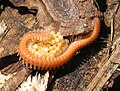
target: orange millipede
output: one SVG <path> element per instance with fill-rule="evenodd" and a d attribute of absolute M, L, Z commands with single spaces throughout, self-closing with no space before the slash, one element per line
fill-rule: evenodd
<path fill-rule="evenodd" d="M 42 69 L 46 69 L 46 70 L 48 69 L 57 68 L 63 65 L 69 61 L 70 59 L 76 52 L 77 51 L 87 45 L 91 43 L 98 37 L 100 29 L 100 22 L 99 18 L 95 17 L 94 20 L 94 27 L 93 31 L 89 37 L 85 38 L 72 42 L 66 50 L 60 55 L 55 57 L 43 56 L 39 56 L 39 57 L 37 56 L 33 53 L 29 51 L 27 46 L 32 39 L 37 40 L 46 41 L 46 40 L 51 38 L 51 34 L 47 33 L 47 31 L 32 31 L 25 34 L 24 34 L 19 43 L 18 50 L 18 54 L 20 54 L 20 58 L 24 58 L 23 59 L 28 67 L 29 64 L 29 67 L 34 69 L 38 69 L 38 70 L 42 68 Z"/>

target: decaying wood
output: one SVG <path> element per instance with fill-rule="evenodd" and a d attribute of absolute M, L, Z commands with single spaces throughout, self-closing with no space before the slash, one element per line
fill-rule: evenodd
<path fill-rule="evenodd" d="M 100 68 L 97 74 L 92 81 L 87 87 L 85 91 L 100 91 L 100 90 L 106 82 L 111 76 L 115 71 L 119 65 L 120 61 L 120 50 L 119 52 L 120 46 L 120 37 L 118 42 L 117 40 L 116 43 L 117 46 L 115 50 L 112 54 L 108 60 L 103 66 L 101 69 Z"/>
<path fill-rule="evenodd" d="M 47 87 L 47 85 L 51 83 L 51 81 L 54 77 L 55 74 L 57 70 L 52 71 L 36 72 L 35 70 L 35 72 L 29 69 L 22 65 L 21 64 L 19 61 L 17 63 L 11 64 L 11 65 L 7 67 L 0 71 L 6 75 L 11 74 L 11 77 L 7 80 L 5 80 L 4 87 L 3 85 L 1 89 L 0 87 L 0 91 L 25 91 L 33 89 L 31 90 L 34 91 L 38 90 L 38 87 L 40 91 L 46 91 Z M 36 75 L 31 74 L 32 72 L 37 74 L 34 74 Z M 4 79 L 6 79 L 5 76 Z M 18 66 L 17 68 L 15 67 Z"/>
<path fill-rule="evenodd" d="M 48 70 L 47 73 L 46 71 L 44 75 L 39 74 L 41 73 L 36 73 L 35 76 L 29 75 L 27 79 L 18 87 L 16 91 L 46 91 L 49 79 L 49 75 L 50 77 L 49 72 Z"/>
<path fill-rule="evenodd" d="M 34 27 L 35 22 L 35 18 L 34 13 L 33 13 L 26 8 L 28 7 L 22 7 L 16 6 L 13 4 L 8 0 L 4 1 L 5 0 L 1 0 L 0 5 L 3 4 L 3 9 L 0 10 L 0 23 L 2 22 L 6 28 L 7 29 L 4 29 L 0 28 L 0 31 L 2 31 L 4 32 L 1 32 L 0 37 L 0 58 L 14 54 L 17 52 L 17 48 L 20 37 L 26 32 L 32 30 L 33 25 Z M 22 9 L 25 9 L 24 13 L 22 10 Z M 24 15 L 28 13 L 29 13 L 29 15 Z M 22 11 L 23 13 L 21 13 Z"/>
<path fill-rule="evenodd" d="M 12 63 L 10 64 L 9 62 L 9 65 L 5 67 L 1 68 L 1 73 L 5 75 L 12 74 L 20 70 L 24 65 L 22 64 L 22 60 L 17 61 L 19 62 Z M 10 61 L 10 60 L 9 59 L 9 61 Z"/>
<path fill-rule="evenodd" d="M 26 1 L 24 2 L 26 6 L 30 8 L 35 7 L 38 9 L 37 15 L 37 18 L 39 25 L 40 26 L 50 31 L 54 31 L 58 32 L 58 31 L 64 36 L 72 35 L 76 35 L 80 34 L 87 33 L 93 29 L 92 18 L 96 16 L 97 10 L 97 9 L 90 0 L 86 0 L 82 2 L 79 2 L 79 0 L 72 0 L 70 1 L 66 0 L 60 1 L 52 0 L 54 1 L 45 0 L 47 1 L 41 0 L 34 0 L 32 1 Z M 89 10 L 85 8 L 88 6 Z"/>
<path fill-rule="evenodd" d="M 19 88 L 18 87 L 28 76 L 32 71 L 33 70 L 29 70 L 24 67 L 23 68 L 10 78 L 6 81 L 4 85 L 0 90 L 1 91 L 14 91 L 17 89 L 15 88 Z"/>
<path fill-rule="evenodd" d="M 61 10 L 62 13 L 58 13 L 54 12 L 55 8 L 59 8 L 58 5 L 54 7 L 52 2 L 48 0 L 0 0 L 1 1 L 5 3 L 7 2 L 9 4 L 3 5 L 0 8 L 0 23 L 3 27 L 3 29 L 0 35 L 0 62 L 2 58 L 11 55 L 15 54 L 17 52 L 17 48 L 18 42 L 21 36 L 26 32 L 37 28 L 41 28 L 41 27 L 46 29 L 55 30 L 55 31 L 61 28 L 61 21 L 63 25 L 69 26 L 69 24 L 73 24 L 73 28 L 82 24 L 82 23 L 77 22 L 80 20 L 75 20 L 77 21 L 75 25 L 74 25 L 74 19 L 72 19 L 73 21 L 72 22 L 66 19 L 68 18 L 63 15 L 66 13 L 69 17 L 73 15 L 69 11 L 72 8 L 70 7 L 67 8 L 63 7 L 60 9 L 65 10 L 69 9 L 67 13 Z M 97 66 L 102 57 L 100 58 L 97 56 L 94 57 L 95 59 L 90 60 L 89 57 L 93 55 L 97 55 L 98 51 L 99 50 L 103 50 L 99 48 L 103 45 L 99 43 L 102 41 L 98 39 L 95 44 L 91 45 L 84 49 L 74 57 L 73 56 L 72 62 L 69 63 L 62 68 L 58 69 L 56 73 L 51 75 L 51 79 L 49 79 L 49 85 L 53 84 L 54 85 L 52 89 L 55 91 L 78 90 L 85 91 L 85 87 L 87 91 L 96 90 L 100 90 L 119 65 L 120 61 L 117 55 L 120 55 L 118 47 L 117 45 L 115 52 L 113 52 L 110 56 L 109 60 L 106 60 L 100 68 L 100 70 Z M 21 71 L 18 66 L 19 71 L 17 69 L 18 72 L 12 77 L 8 80 L 6 82 L 3 88 L 0 89 L 0 90 L 4 91 L 13 89 L 12 90 L 12 91 L 16 89 L 26 78 L 26 77 L 32 72 L 25 69 L 27 68 L 23 68 Z M 80 5 L 79 10 L 80 8 L 80 17 L 78 13 L 76 14 L 81 20 L 85 17 L 90 15 L 92 18 L 95 15 L 91 13 L 92 9 L 90 10 L 87 8 L 89 7 L 93 8 L 93 11 L 97 10 L 93 7 L 95 6 L 91 6 L 85 7 L 89 4 L 85 2 L 89 2 L 92 0 L 70 0 L 73 1 L 77 1 L 81 2 L 78 4 L 86 3 L 83 9 Z M 110 13 L 115 10 L 110 11 L 111 8 L 109 8 L 107 13 L 105 16 L 105 22 L 110 28 L 109 21 L 111 20 Z M 118 18 L 115 19 L 116 23 L 115 24 L 116 29 L 119 34 L 119 24 L 120 26 L 119 19 L 119 15 L 118 11 L 116 15 Z M 14 66 L 9 65 L 9 67 L 1 71 L 6 72 L 10 73 L 14 71 Z M 115 4 L 117 0 L 108 0 L 107 4 L 110 5 L 109 1 L 113 3 L 111 6 Z M 64 35 L 70 34 L 74 34 L 69 31 L 62 31 Z M 84 61 L 88 60 L 90 61 L 83 63 L 80 61 L 86 60 Z M 87 12 L 85 16 L 84 14 L 84 10 L 87 9 Z M 96 53 L 94 46 L 98 48 Z M 68 0 L 64 0 L 60 2 L 63 3 Z M 75 30 L 76 34 L 81 31 L 76 31 Z M 102 32 L 102 36 L 104 39 L 103 35 L 106 35 Z M 59 5 L 59 2 L 54 3 Z M 52 7 L 48 5 L 51 3 Z M 58 19 L 56 15 L 60 16 Z M 89 50 L 92 53 L 88 53 Z M 56 79 L 53 79 L 55 75 Z M 59 9 L 56 11 L 60 12 Z M 74 30 L 70 30 L 73 32 L 74 32 Z M 92 78 L 94 80 L 91 82 Z M 87 84 L 89 86 L 86 88 Z M 103 30 L 100 31 L 105 31 L 104 30 L 102 27 Z M 105 30 L 106 32 L 110 32 L 108 31 Z M 66 28 L 67 30 L 66 26 L 63 30 Z M 111 39 L 110 41 L 107 42 L 111 42 Z M 82 63 L 82 66 L 80 66 L 81 64 Z M 97 6 L 99 6 L 98 3 Z M 51 0 L 54 1 L 56 0 Z M 97 1 L 99 0 L 94 0 Z M 76 3 L 75 6 L 76 8 Z M 78 8 L 79 4 L 77 7 Z"/>
<path fill-rule="evenodd" d="M 101 63 L 103 64 L 104 62 L 104 64 L 99 70 L 97 74 L 89 85 L 87 86 L 86 91 L 94 91 L 98 90 L 97 91 L 101 90 L 101 89 L 107 81 L 112 75 L 116 70 L 120 64 L 120 50 L 119 52 L 120 46 L 120 37 L 118 37 L 116 41 L 113 43 L 114 33 L 115 32 L 114 29 L 115 29 L 114 26 L 114 22 L 115 16 L 117 12 L 119 5 L 119 4 L 118 2 L 116 9 L 115 7 L 114 12 L 111 13 L 111 18 L 112 16 L 111 21 L 111 32 L 110 41 L 110 45 L 108 53 L 108 55 Z M 111 50 L 111 46 L 115 46 L 114 52 L 110 55 L 109 54 Z"/>
<path fill-rule="evenodd" d="M 119 52 L 120 46 L 120 37 L 117 37 L 116 41 L 113 42 L 114 37 L 116 36 L 114 35 L 115 31 L 114 28 L 115 30 L 114 22 L 115 16 L 117 12 L 119 7 L 119 2 L 114 10 L 114 12 L 111 12 L 111 18 L 112 16 L 111 21 L 111 32 L 110 41 L 111 39 L 110 44 L 110 46 L 108 51 L 108 55 L 101 63 L 103 64 L 102 67 L 101 66 L 97 74 L 93 79 L 92 81 L 87 87 L 85 91 L 97 91 L 101 90 L 104 85 L 107 81 L 112 75 L 116 70 L 120 64 L 120 50 Z M 109 55 L 112 46 L 114 46 L 114 48 L 113 53 Z"/>

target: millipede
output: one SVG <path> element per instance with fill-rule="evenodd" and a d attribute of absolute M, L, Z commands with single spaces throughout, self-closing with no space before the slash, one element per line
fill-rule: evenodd
<path fill-rule="evenodd" d="M 59 32 L 55 33 L 54 31 L 38 30 L 34 31 L 30 31 L 26 33 L 21 37 L 18 47 L 18 53 L 23 60 L 23 61 L 26 65 L 27 66 L 31 69 L 40 70 L 40 69 L 44 70 L 48 70 L 58 68 L 63 65 L 67 63 L 71 58 L 72 57 L 74 56 L 77 51 L 91 43 L 98 37 L 100 30 L 100 21 L 98 17 L 96 17 L 93 19 L 94 23 L 94 28 L 91 34 L 87 37 L 80 39 L 76 40 L 70 44 L 69 43 L 68 39 L 64 39 L 63 37 Z"/>

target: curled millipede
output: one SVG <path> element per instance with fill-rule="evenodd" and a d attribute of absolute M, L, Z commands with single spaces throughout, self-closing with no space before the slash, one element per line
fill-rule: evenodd
<path fill-rule="evenodd" d="M 24 34 L 19 43 L 18 49 L 18 53 L 20 56 L 21 59 L 22 57 L 24 61 L 27 66 L 36 70 L 36 69 L 40 70 L 38 69 L 50 69 L 59 67 L 68 62 L 70 59 L 78 50 L 91 43 L 96 39 L 99 34 L 100 28 L 100 22 L 99 18 L 95 17 L 94 20 L 94 27 L 93 31 L 90 36 L 73 42 L 69 45 L 68 44 L 68 40 L 63 38 L 60 34 L 61 33 L 56 33 L 56 34 L 52 31 L 53 32 L 49 32 L 42 30 L 36 31 L 32 31 L 25 34 Z"/>

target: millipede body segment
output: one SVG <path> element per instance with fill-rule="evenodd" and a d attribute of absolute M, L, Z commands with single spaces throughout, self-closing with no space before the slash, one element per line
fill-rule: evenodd
<path fill-rule="evenodd" d="M 63 36 L 58 32 L 59 33 L 50 32 L 43 30 L 31 31 L 25 34 L 24 34 L 19 43 L 18 49 L 18 53 L 20 56 L 20 58 L 23 58 L 25 64 L 31 68 L 36 69 L 38 70 L 42 68 L 43 69 L 50 69 L 59 67 L 68 62 L 70 59 L 76 52 L 77 51 L 87 45 L 91 43 L 96 39 L 99 34 L 100 28 L 100 22 L 99 18 L 95 17 L 94 20 L 94 28 L 90 36 L 86 38 L 80 39 L 71 43 L 72 44 L 68 45 L 68 40 L 63 38 Z"/>

